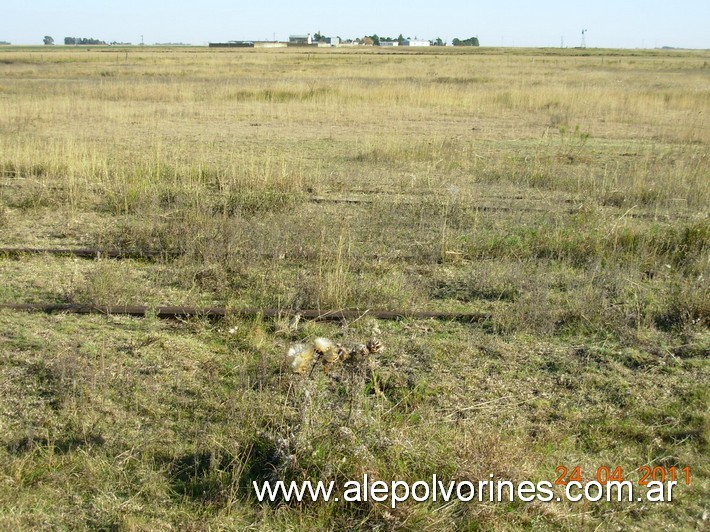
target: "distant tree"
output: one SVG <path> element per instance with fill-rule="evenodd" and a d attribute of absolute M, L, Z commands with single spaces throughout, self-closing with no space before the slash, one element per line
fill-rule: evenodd
<path fill-rule="evenodd" d="M 370 37 L 368 37 L 366 36 L 360 40 L 360 44 L 361 43 L 365 45 L 369 45 L 371 46 L 374 44 L 374 40 Z"/>
<path fill-rule="evenodd" d="M 64 37 L 64 45 L 106 45 L 106 42 L 98 39 L 91 38 Z"/>
<path fill-rule="evenodd" d="M 398 37 L 397 38 L 397 42 L 401 45 L 406 40 L 404 36 L 400 33 Z"/>
<path fill-rule="evenodd" d="M 44 35 L 43 41 L 44 45 L 54 45 L 54 40 L 51 36 L 47 35 L 45 37 Z"/>
<path fill-rule="evenodd" d="M 455 37 L 452 41 L 453 46 L 479 46 L 479 41 L 478 37 L 472 37 L 467 39 L 463 40 L 456 38 Z"/>
<path fill-rule="evenodd" d="M 446 43 L 439 37 L 437 37 L 432 43 L 433 46 L 445 46 Z"/>
<path fill-rule="evenodd" d="M 326 37 L 320 33 L 320 30 L 313 35 L 312 40 L 316 42 L 324 42 L 326 41 Z"/>

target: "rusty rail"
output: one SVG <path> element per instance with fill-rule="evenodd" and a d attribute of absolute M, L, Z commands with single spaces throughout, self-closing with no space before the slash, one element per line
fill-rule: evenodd
<path fill-rule="evenodd" d="M 150 250 L 104 250 L 92 248 L 78 248 L 74 249 L 70 248 L 20 248 L 0 247 L 0 256 L 4 255 L 14 257 L 25 255 L 32 255 L 45 254 L 67 256 L 92 259 L 101 258 L 124 259 L 149 259 L 154 260 L 164 258 L 173 258 L 182 254 L 180 252 L 172 251 Z"/>
<path fill-rule="evenodd" d="M 49 313 L 90 314 L 121 315 L 140 317 L 154 316 L 161 319 L 185 319 L 191 317 L 204 317 L 216 319 L 228 317 L 247 317 L 262 316 L 268 318 L 285 317 L 299 315 L 303 318 L 316 321 L 339 321 L 352 320 L 367 316 L 382 320 L 415 319 L 432 319 L 470 323 L 480 322 L 491 318 L 490 314 L 482 313 L 461 313 L 418 311 L 351 310 L 347 309 L 326 311 L 314 309 L 290 310 L 271 308 L 247 308 L 235 309 L 224 307 L 204 307 L 166 306 L 154 307 L 133 305 L 123 306 L 78 305 L 74 304 L 0 304 L 0 310 Z"/>

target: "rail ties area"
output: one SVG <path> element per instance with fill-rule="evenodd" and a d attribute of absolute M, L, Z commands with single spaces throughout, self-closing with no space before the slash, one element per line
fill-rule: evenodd
<path fill-rule="evenodd" d="M 421 319 L 433 319 L 466 323 L 474 323 L 488 320 L 491 316 L 486 313 L 463 313 L 428 311 L 356 310 L 348 309 L 332 310 L 310 309 L 248 308 L 234 309 L 226 307 L 208 307 L 166 306 L 154 307 L 134 305 L 110 305 L 106 306 L 90 305 L 43 303 L 12 304 L 0 304 L 0 310 L 51 313 L 120 315 L 138 317 L 154 316 L 160 319 L 186 319 L 192 317 L 203 317 L 211 319 L 219 319 L 227 317 L 248 317 L 261 316 L 267 318 L 276 318 L 299 315 L 303 318 L 315 321 L 340 321 L 355 320 L 367 315 L 380 320 Z M 92 259 L 104 258 L 119 259 L 150 259 L 155 260 L 179 256 L 180 252 L 170 252 L 155 250 L 104 250 L 89 248 L 0 248 L 0 256 L 19 257 L 25 255 L 47 254 Z"/>

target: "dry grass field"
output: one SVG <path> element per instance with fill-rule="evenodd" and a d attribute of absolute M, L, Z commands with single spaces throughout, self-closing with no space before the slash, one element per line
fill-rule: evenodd
<path fill-rule="evenodd" d="M 53 303 L 220 306 L 296 309 L 486 312 L 491 318 L 479 323 L 406 319 L 382 322 L 369 316 L 337 324 L 260 318 L 171 321 L 111 316 L 0 312 L 0 529 L 142 530 L 261 529 L 686 529 L 708 527 L 710 508 L 710 219 L 710 52 L 563 50 L 223 50 L 203 48 L 57 48 L 0 47 L 0 247 L 140 249 L 175 253 L 160 260 L 87 260 L 44 254 L 0 257 L 0 303 Z M 636 482 L 642 467 L 691 468 L 691 484 L 679 486 L 673 503 L 405 503 L 392 510 L 386 502 L 259 504 L 250 485 L 253 480 L 382 480 L 463 479 L 556 480 L 559 465 L 594 473 L 601 466 L 620 467 Z M 283 363 L 289 345 L 319 336 L 351 345 L 376 335 L 386 349 L 356 370 L 294 374 Z"/>

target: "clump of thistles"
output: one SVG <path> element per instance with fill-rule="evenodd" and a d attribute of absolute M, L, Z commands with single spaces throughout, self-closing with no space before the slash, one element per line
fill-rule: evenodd
<path fill-rule="evenodd" d="M 357 344 L 349 349 L 335 343 L 328 338 L 318 337 L 310 343 L 300 343 L 292 345 L 287 352 L 286 360 L 291 369 L 296 373 L 304 373 L 313 362 L 321 362 L 326 372 L 330 370 L 334 364 L 347 361 L 354 362 L 361 362 L 372 354 L 381 353 L 384 349 L 380 341 L 373 338 L 365 344 Z"/>
<path fill-rule="evenodd" d="M 292 345 L 289 349 L 286 358 L 287 362 L 293 371 L 297 373 L 303 373 L 310 364 L 314 356 L 314 349 L 312 345 L 299 344 Z"/>

